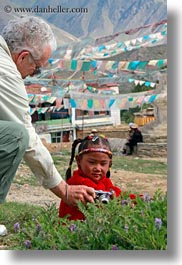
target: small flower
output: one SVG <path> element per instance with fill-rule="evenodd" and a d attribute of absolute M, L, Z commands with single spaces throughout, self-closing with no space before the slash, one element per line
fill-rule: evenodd
<path fill-rule="evenodd" d="M 143 199 L 145 202 L 149 202 L 150 200 L 150 195 L 149 194 L 145 194 L 143 195 Z"/>
<path fill-rule="evenodd" d="M 20 225 L 17 221 L 14 225 L 14 229 L 17 234 L 20 230 Z"/>
<path fill-rule="evenodd" d="M 162 221 L 161 218 L 155 218 L 155 225 L 158 230 L 160 230 L 162 225 Z"/>
<path fill-rule="evenodd" d="M 69 228 L 70 231 L 73 232 L 76 230 L 76 224 L 71 224 Z"/>
<path fill-rule="evenodd" d="M 27 249 L 30 249 L 31 247 L 31 241 L 30 240 L 26 240 L 25 239 L 24 244 Z"/>
<path fill-rule="evenodd" d="M 37 224 L 36 229 L 37 234 L 39 234 L 39 232 L 40 232 L 42 228 L 40 224 Z"/>
<path fill-rule="evenodd" d="M 123 199 L 121 203 L 122 203 L 123 206 L 128 204 L 128 201 Z"/>
<path fill-rule="evenodd" d="M 112 248 L 112 250 L 118 250 L 118 246 L 117 245 L 113 245 Z"/>
<path fill-rule="evenodd" d="M 141 216 L 144 217 L 145 215 L 144 210 L 141 210 Z"/>
<path fill-rule="evenodd" d="M 124 229 L 127 233 L 128 232 L 129 226 L 126 224 L 125 223 Z"/>

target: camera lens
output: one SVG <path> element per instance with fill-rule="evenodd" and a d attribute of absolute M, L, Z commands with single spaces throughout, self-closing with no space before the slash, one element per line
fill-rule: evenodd
<path fill-rule="evenodd" d="M 104 194 L 99 197 L 101 198 L 99 198 L 102 203 L 107 204 L 109 201 L 109 199 L 107 195 L 105 194 Z"/>

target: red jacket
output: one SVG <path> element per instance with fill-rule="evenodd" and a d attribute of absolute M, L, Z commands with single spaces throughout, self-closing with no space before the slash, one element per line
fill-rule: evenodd
<path fill-rule="evenodd" d="M 78 169 L 73 172 L 73 176 L 68 180 L 68 184 L 71 185 L 85 185 L 91 187 L 92 187 L 96 190 L 110 191 L 110 189 L 114 190 L 115 192 L 116 197 L 118 197 L 120 195 L 121 191 L 119 187 L 114 186 L 110 179 L 111 178 L 106 178 L 105 176 L 100 180 L 96 182 L 91 179 L 88 178 L 83 176 L 81 171 Z M 62 199 L 60 205 L 59 210 L 59 217 L 63 217 L 68 214 L 70 215 L 69 220 L 84 220 L 85 218 L 83 214 L 78 208 L 79 207 L 67 205 Z"/>

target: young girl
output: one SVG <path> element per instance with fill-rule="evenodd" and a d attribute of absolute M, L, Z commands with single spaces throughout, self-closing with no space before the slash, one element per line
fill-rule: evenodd
<path fill-rule="evenodd" d="M 87 186 L 92 187 L 96 190 L 101 190 L 105 191 L 110 192 L 111 188 L 114 192 L 114 194 L 117 198 L 120 195 L 121 191 L 119 187 L 114 186 L 110 179 L 110 168 L 112 164 L 112 154 L 109 142 L 104 136 L 95 136 L 91 134 L 83 139 L 77 139 L 73 142 L 72 147 L 72 152 L 69 167 L 66 173 L 66 180 L 69 185 L 80 185 L 82 184 Z M 82 212 L 75 206 L 71 206 L 63 201 L 61 201 L 59 209 L 59 217 L 63 217 L 66 215 L 70 215 L 68 218 L 71 220 L 84 220 L 85 218 Z M 71 168 L 75 155 L 75 151 L 78 144 L 80 144 L 78 149 L 78 153 L 76 156 L 76 160 L 78 169 L 74 171 L 71 177 Z"/>

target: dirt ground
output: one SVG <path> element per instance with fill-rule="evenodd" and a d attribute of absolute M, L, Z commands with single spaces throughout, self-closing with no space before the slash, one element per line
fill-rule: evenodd
<path fill-rule="evenodd" d="M 55 204 L 59 207 L 60 199 L 56 197 L 53 193 L 39 185 L 33 186 L 27 182 L 23 180 L 23 184 L 15 181 L 21 179 L 21 177 L 25 175 L 31 178 L 32 174 L 30 170 L 27 166 L 20 166 L 17 172 L 14 183 L 11 186 L 10 190 L 6 199 L 6 201 L 14 201 L 23 203 L 27 203 L 39 205 L 44 206 L 47 204 L 57 203 Z M 167 176 L 163 175 L 138 173 L 130 171 L 118 170 L 113 170 L 111 176 L 113 183 L 118 186 L 124 191 L 138 192 L 144 194 L 149 194 L 151 197 L 159 187 L 163 192 L 167 191 Z M 168 159 L 162 158 L 155 158 L 156 160 L 161 161 L 166 161 Z"/>

